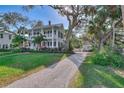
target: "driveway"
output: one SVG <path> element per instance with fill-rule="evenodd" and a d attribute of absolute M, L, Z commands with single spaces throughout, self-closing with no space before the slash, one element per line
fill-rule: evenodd
<path fill-rule="evenodd" d="M 47 68 L 36 73 L 30 75 L 26 77 L 16 81 L 11 84 L 6 87 L 8 88 L 63 88 L 68 87 L 68 85 L 71 79 L 75 74 L 78 70 L 78 68 L 81 64 L 85 58 L 87 54 L 88 53 L 83 52 L 85 53 L 78 53 L 74 54 L 63 60 Z"/>

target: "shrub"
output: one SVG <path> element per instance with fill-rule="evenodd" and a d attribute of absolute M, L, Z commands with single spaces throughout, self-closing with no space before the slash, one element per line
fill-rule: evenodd
<path fill-rule="evenodd" d="M 124 62 L 124 59 L 122 55 L 119 55 L 115 53 L 111 54 L 110 54 L 108 58 L 112 66 L 117 67 L 121 67 Z"/>
<path fill-rule="evenodd" d="M 95 64 L 105 66 L 110 65 L 114 67 L 121 67 L 124 62 L 124 59 L 122 55 L 118 53 L 114 52 L 110 52 L 98 53 L 99 52 L 96 53 L 92 56 L 91 61 Z"/>
<path fill-rule="evenodd" d="M 0 49 L 0 52 L 8 52 L 12 50 L 9 49 Z"/>
<path fill-rule="evenodd" d="M 98 53 L 96 54 L 92 57 L 92 61 L 94 64 L 98 64 L 103 66 L 110 65 L 110 62 L 108 60 L 108 55 L 104 54 L 106 53 L 100 53 L 102 54 Z"/>

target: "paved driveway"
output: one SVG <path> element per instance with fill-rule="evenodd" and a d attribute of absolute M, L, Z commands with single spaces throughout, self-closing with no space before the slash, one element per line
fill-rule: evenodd
<path fill-rule="evenodd" d="M 69 82 L 76 72 L 77 72 L 78 68 L 83 61 L 87 53 L 77 53 L 75 54 L 74 54 L 67 58 L 49 67 L 36 73 L 30 75 L 22 79 L 18 80 L 7 86 L 7 88 L 45 88 L 43 87 L 50 88 L 61 88 L 68 87 Z"/>

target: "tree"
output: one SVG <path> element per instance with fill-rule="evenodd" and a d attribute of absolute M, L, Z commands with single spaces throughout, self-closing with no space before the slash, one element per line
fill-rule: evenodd
<path fill-rule="evenodd" d="M 92 35 L 94 39 L 92 40 L 96 40 L 99 45 L 98 46 L 100 51 L 104 45 L 107 41 L 107 40 L 111 38 L 113 32 L 113 41 L 112 45 L 114 45 L 114 37 L 115 27 L 117 26 L 121 19 L 120 12 L 120 6 L 114 6 L 116 5 L 108 6 L 90 6 L 74 5 L 51 5 L 49 6 L 56 10 L 57 10 L 60 15 L 61 13 L 61 15 L 66 17 L 69 23 L 68 30 L 66 37 L 66 49 L 68 50 L 70 46 L 70 43 L 69 43 L 71 40 L 73 31 L 77 31 L 75 29 L 80 27 L 80 26 L 85 19 L 85 21 L 89 20 L 89 21 L 92 26 L 92 27 L 89 24 L 89 28 L 93 30 L 96 30 L 91 33 L 95 32 L 94 33 L 94 35 Z M 32 8 L 35 6 L 32 6 L 28 8 Z M 94 24 L 95 27 L 93 27 Z"/>
<path fill-rule="evenodd" d="M 72 38 L 70 42 L 71 42 L 71 46 L 73 49 L 76 48 L 81 48 L 82 46 L 82 38 L 81 37 L 77 37 L 74 35 L 71 36 L 74 38 Z"/>
<path fill-rule="evenodd" d="M 68 32 L 66 38 L 66 46 L 65 46 L 68 51 L 70 47 L 70 43 L 69 42 L 71 41 L 73 30 L 74 32 L 75 28 L 79 26 L 83 20 L 87 19 L 85 18 L 84 18 L 86 6 L 76 5 L 52 5 L 54 6 L 50 6 L 53 8 L 57 10 L 58 10 L 58 11 L 61 15 L 66 17 L 69 23 L 68 28 Z"/>
<path fill-rule="evenodd" d="M 41 34 L 35 37 L 34 38 L 33 42 L 37 44 L 37 48 L 38 50 L 41 49 L 41 43 L 44 39 L 45 40 L 43 35 Z"/>
<path fill-rule="evenodd" d="M 123 21 L 122 19 L 123 26 L 123 30 L 124 28 L 124 5 L 121 5 L 122 17 Z"/>
<path fill-rule="evenodd" d="M 19 13 L 14 12 L 10 12 L 8 13 L 4 13 L 2 16 L 2 20 L 5 25 L 10 29 L 18 31 L 19 30 L 21 26 L 25 26 L 28 21 L 28 19 L 29 18 L 25 17 Z"/>
<path fill-rule="evenodd" d="M 94 40 L 96 45 L 98 42 L 98 46 L 97 44 L 99 50 L 101 50 L 103 47 L 105 43 L 106 45 L 108 38 L 109 40 L 112 36 L 112 33 L 116 32 L 115 31 L 115 27 L 117 26 L 121 19 L 120 8 L 120 6 L 96 6 L 96 12 L 92 18 L 91 20 L 90 18 L 88 29 L 88 33 L 91 34 L 92 38 L 90 39 L 92 42 L 93 44 Z M 113 40 L 110 40 L 114 42 L 114 34 L 113 36 Z M 109 44 L 111 44 L 110 41 Z"/>
<path fill-rule="evenodd" d="M 17 47 L 22 48 L 23 46 L 23 41 L 24 43 L 26 41 L 26 37 L 25 39 L 24 37 L 19 35 L 15 35 L 13 39 L 12 40 L 13 47 Z"/>
<path fill-rule="evenodd" d="M 81 24 L 81 21 L 85 19 L 84 16 L 84 15 L 86 11 L 85 10 L 86 6 L 76 5 L 48 5 L 59 12 L 58 13 L 62 14 L 61 15 L 66 17 L 69 23 L 68 30 L 66 37 L 66 42 L 65 49 L 69 50 L 70 44 L 71 43 L 69 43 L 72 37 L 72 34 L 75 28 Z M 27 10 L 29 10 L 35 7 L 33 6 L 29 6 L 31 5 L 27 6 L 22 7 L 26 9 Z"/>
<path fill-rule="evenodd" d="M 122 20 L 121 9 L 121 7 L 120 6 L 112 5 L 110 6 L 106 6 L 108 13 L 109 18 L 111 19 L 111 24 L 112 22 L 111 26 L 112 32 L 112 48 L 116 47 L 115 46 L 115 34 L 116 30 L 120 30 L 118 29 L 116 29 L 116 28 L 119 22 L 119 24 L 120 24 Z"/>

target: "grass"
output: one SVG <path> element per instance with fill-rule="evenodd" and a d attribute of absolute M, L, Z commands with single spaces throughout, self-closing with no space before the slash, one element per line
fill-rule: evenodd
<path fill-rule="evenodd" d="M 0 52 L 0 56 L 8 55 L 9 54 L 14 54 L 10 51 L 8 52 Z"/>
<path fill-rule="evenodd" d="M 93 64 L 90 60 L 90 57 L 87 57 L 84 63 L 80 66 L 79 71 L 80 72 L 77 72 L 75 76 L 72 80 L 70 84 L 70 87 L 76 87 L 91 88 L 105 87 L 112 88 L 123 88 L 124 86 L 124 73 L 123 69 L 119 69 L 108 66 L 102 66 Z M 119 71 L 123 73 L 123 75 L 122 75 L 116 71 Z"/>
<path fill-rule="evenodd" d="M 0 85 L 1 87 L 7 84 L 12 82 L 13 81 L 18 79 L 24 75 L 28 73 L 28 74 L 36 71 L 41 70 L 41 68 L 43 68 L 48 67 L 48 66 L 53 64 L 54 63 L 59 61 L 60 60 L 65 59 L 63 58 L 67 57 L 67 54 L 57 53 L 53 54 L 55 53 L 24 53 L 20 54 L 11 54 L 3 56 L 0 56 Z"/>

